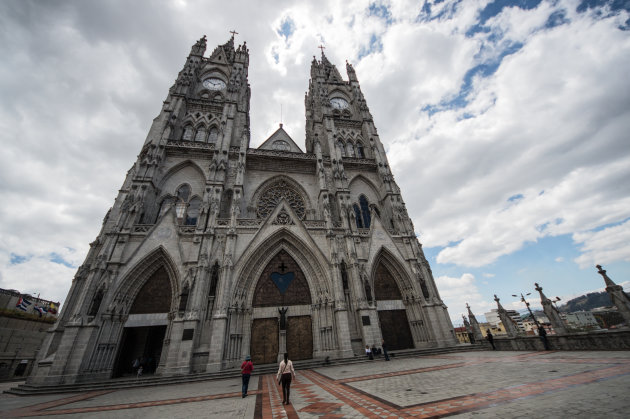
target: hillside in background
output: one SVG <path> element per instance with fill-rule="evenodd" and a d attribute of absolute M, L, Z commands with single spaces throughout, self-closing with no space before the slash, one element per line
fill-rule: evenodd
<path fill-rule="evenodd" d="M 612 306 L 612 302 L 608 293 L 604 291 L 602 292 L 596 292 L 577 297 L 558 307 L 559 310 L 563 312 L 588 311 L 592 310 L 592 309 L 604 306 Z"/>

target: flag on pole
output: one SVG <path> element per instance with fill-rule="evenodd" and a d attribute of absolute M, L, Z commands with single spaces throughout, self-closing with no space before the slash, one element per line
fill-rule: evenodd
<path fill-rule="evenodd" d="M 39 314 L 39 317 L 42 317 L 42 315 L 47 314 L 47 309 L 43 307 L 35 305 L 34 308 Z"/>
<path fill-rule="evenodd" d="M 31 302 L 20 296 L 17 305 L 16 303 L 16 308 L 21 309 L 19 310 L 27 311 L 29 305 L 30 307 L 31 303 Z"/>

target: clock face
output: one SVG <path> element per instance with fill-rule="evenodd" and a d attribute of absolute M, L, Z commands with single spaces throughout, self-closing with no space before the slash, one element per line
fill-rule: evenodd
<path fill-rule="evenodd" d="M 210 90 L 220 90 L 225 89 L 226 85 L 224 81 L 218 78 L 208 78 L 203 81 L 203 86 L 206 88 Z"/>
<path fill-rule="evenodd" d="M 337 97 L 330 100 L 330 102 L 331 106 L 335 109 L 339 109 L 340 110 L 348 108 L 349 104 L 345 99 Z"/>

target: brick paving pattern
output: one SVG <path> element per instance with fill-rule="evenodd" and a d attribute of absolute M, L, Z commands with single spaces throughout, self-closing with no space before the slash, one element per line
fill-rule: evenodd
<path fill-rule="evenodd" d="M 240 392 L 240 379 L 219 380 L 206 382 L 58 395 L 16 397 L 6 394 L 0 395 L 0 418 L 47 416 L 69 418 L 145 417 L 176 418 L 197 417 L 288 418 L 433 418 L 448 417 L 467 418 L 544 417 L 623 418 L 630 416 L 630 399 L 627 395 L 630 384 L 630 352 L 495 352 L 487 351 L 402 359 L 385 362 L 381 359 L 363 363 L 298 371 L 291 388 L 291 405 L 283 405 L 281 390 L 274 375 L 253 376 L 248 397 L 242 400 Z"/>

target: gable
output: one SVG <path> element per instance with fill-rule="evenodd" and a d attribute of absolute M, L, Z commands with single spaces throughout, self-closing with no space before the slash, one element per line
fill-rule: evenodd
<path fill-rule="evenodd" d="M 286 132 L 283 128 L 281 123 L 280 126 L 263 144 L 258 147 L 258 149 L 265 150 L 283 151 L 288 152 L 299 153 L 303 153 L 303 152 Z"/>

